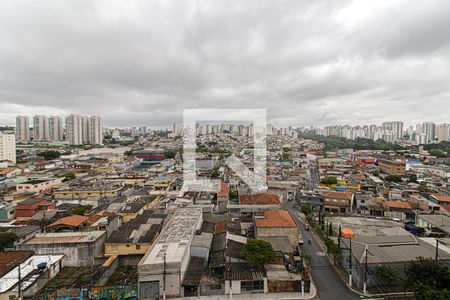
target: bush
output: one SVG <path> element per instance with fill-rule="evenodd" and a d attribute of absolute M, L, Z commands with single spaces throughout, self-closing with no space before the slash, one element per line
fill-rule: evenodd
<path fill-rule="evenodd" d="M 52 160 L 57 158 L 60 157 L 61 154 L 57 151 L 53 150 L 47 150 L 38 153 L 36 154 L 40 157 L 42 157 L 46 160 Z"/>
<path fill-rule="evenodd" d="M 321 180 L 321 184 L 328 185 L 338 184 L 336 183 L 338 182 L 336 177 L 326 177 Z"/>
<path fill-rule="evenodd" d="M 402 177 L 399 175 L 388 175 L 390 176 L 386 176 L 385 179 L 387 181 L 394 182 L 399 183 L 397 182 L 402 182 Z"/>
<path fill-rule="evenodd" d="M 312 211 L 312 210 L 310 205 L 305 203 L 306 204 L 302 204 L 300 209 L 303 214 L 305 214 L 305 216 L 307 216 L 311 215 Z"/>
<path fill-rule="evenodd" d="M 72 213 L 74 215 L 84 215 L 86 210 L 84 207 L 79 207 L 74 209 L 73 208 Z"/>

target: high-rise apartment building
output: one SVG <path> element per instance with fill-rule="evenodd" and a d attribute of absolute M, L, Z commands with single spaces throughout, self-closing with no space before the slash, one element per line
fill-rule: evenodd
<path fill-rule="evenodd" d="M 30 130 L 29 117 L 27 116 L 17 116 L 16 118 L 15 139 L 18 142 L 25 142 L 25 143 L 30 141 Z"/>
<path fill-rule="evenodd" d="M 37 142 L 44 141 L 49 141 L 49 127 L 48 118 L 44 115 L 35 115 L 33 118 L 33 133 L 34 141 L 39 141 Z"/>
<path fill-rule="evenodd" d="M 11 161 L 14 165 L 16 162 L 16 153 L 15 138 L 15 134 L 11 133 L 4 133 L 0 132 L 0 161 L 6 160 Z"/>
<path fill-rule="evenodd" d="M 423 122 L 421 126 L 421 133 L 426 134 L 428 138 L 429 141 L 435 140 L 436 136 L 436 127 L 435 123 L 431 122 Z"/>
<path fill-rule="evenodd" d="M 73 115 L 66 117 L 66 141 L 70 144 L 74 145 L 83 144 L 103 144 L 103 127 L 102 118 L 98 116 L 93 116 L 89 117 L 87 116 Z"/>
<path fill-rule="evenodd" d="M 79 115 L 70 114 L 72 115 L 67 116 L 65 120 L 66 126 L 66 140 L 69 144 L 74 145 L 78 145 L 83 144 L 83 140 L 82 135 L 83 132 L 82 127 L 82 117 Z"/>
<path fill-rule="evenodd" d="M 49 140 L 52 141 L 63 141 L 63 136 L 64 132 L 62 118 L 58 116 L 51 116 L 48 118 L 49 136 Z"/>
<path fill-rule="evenodd" d="M 103 125 L 102 118 L 99 116 L 91 116 L 89 119 L 88 125 L 89 143 L 92 144 L 96 144 L 100 145 L 103 144 Z"/>
<path fill-rule="evenodd" d="M 436 129 L 437 132 L 436 133 L 438 142 L 450 140 L 450 124 L 445 123 L 443 124 L 439 124 Z"/>

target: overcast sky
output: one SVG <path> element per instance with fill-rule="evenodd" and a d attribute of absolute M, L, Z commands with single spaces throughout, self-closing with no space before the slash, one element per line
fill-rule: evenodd
<path fill-rule="evenodd" d="M 385 120 L 404 120 L 408 125 L 424 121 L 450 122 L 450 0 L 327 1 L 197 0 L 96 1 L 88 0 L 65 1 L 63 0 L 0 1 L 0 124 L 14 124 L 16 114 L 50 114 L 63 115 L 74 113 L 102 115 L 106 126 L 169 126 L 175 121 L 181 121 L 183 108 L 251 107 L 267 109 L 268 117 L 274 125 L 299 125 L 362 124 L 379 123 Z"/>

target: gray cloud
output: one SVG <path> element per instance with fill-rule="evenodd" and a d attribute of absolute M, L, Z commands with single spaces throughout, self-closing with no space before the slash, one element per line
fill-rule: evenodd
<path fill-rule="evenodd" d="M 167 1 L 31 1 L 10 0 L 0 3 L 0 124 L 13 124 L 16 114 L 52 113 L 56 114 L 81 113 L 102 115 L 107 126 L 169 126 L 172 122 L 181 120 L 183 107 L 259 107 L 268 109 L 268 116 L 275 125 L 310 125 L 379 123 L 384 120 L 400 119 L 412 124 L 423 121 L 450 122 L 448 107 L 450 100 L 450 3 L 446 0 L 416 1 L 394 0 L 376 1 Z"/>

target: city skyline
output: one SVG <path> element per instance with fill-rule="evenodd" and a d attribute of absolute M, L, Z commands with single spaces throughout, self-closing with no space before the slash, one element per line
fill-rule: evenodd
<path fill-rule="evenodd" d="M 374 3 L 324 1 L 319 3 L 292 1 L 275 5 L 271 2 L 215 3 L 155 1 L 150 3 L 132 1 L 119 5 L 104 1 L 85 3 L 24 1 L 3 3 L 0 15 L 4 50 L 0 54 L 0 124 L 12 124 L 16 114 L 42 114 L 61 115 L 75 113 L 84 115 L 94 111 L 103 116 L 107 126 L 120 127 L 134 123 L 138 126 L 169 127 L 173 121 L 180 122 L 184 108 L 267 108 L 268 117 L 275 126 L 324 126 L 331 124 L 379 123 L 384 120 L 400 119 L 409 124 L 426 121 L 446 122 L 447 114 L 443 106 L 449 102 L 449 22 L 450 4 L 447 0 L 407 3 L 408 10 L 403 9 L 405 1 L 378 1 Z"/>

